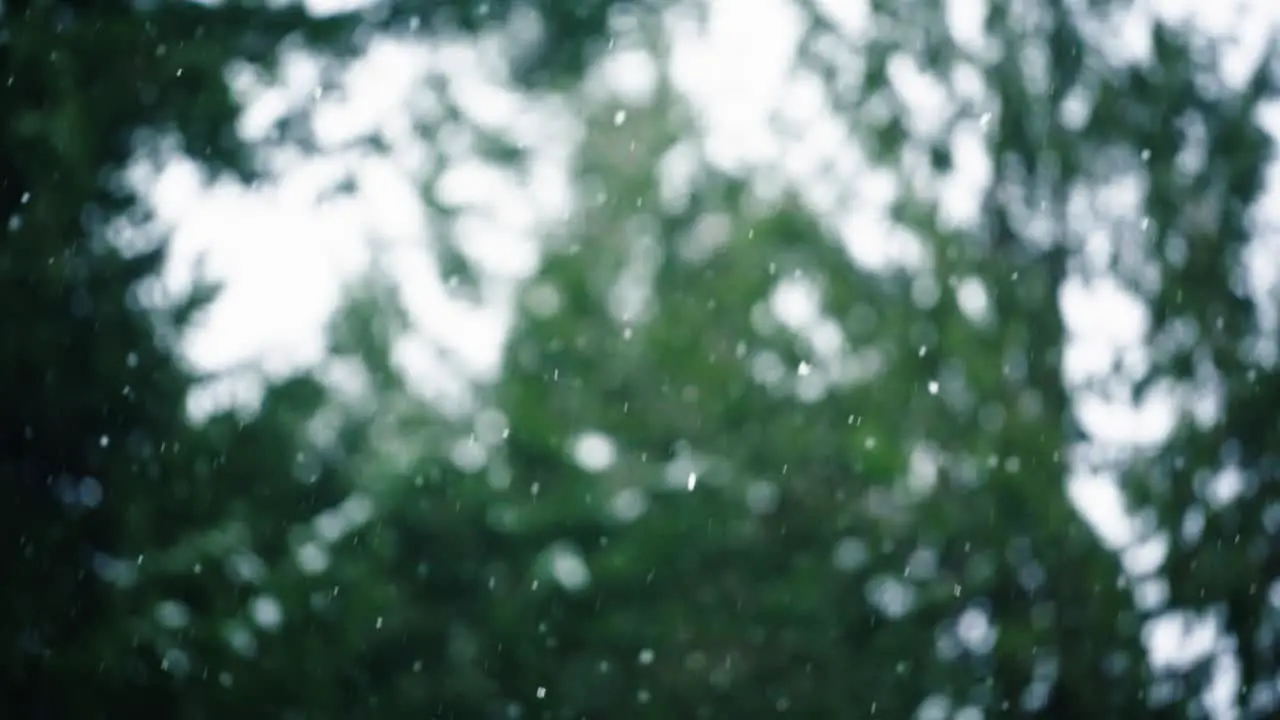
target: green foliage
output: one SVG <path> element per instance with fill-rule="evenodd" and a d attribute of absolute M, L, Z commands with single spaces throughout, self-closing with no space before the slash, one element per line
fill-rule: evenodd
<path fill-rule="evenodd" d="M 180 664 L 215 690 L 182 693 L 195 718 L 246 708 L 235 698 L 254 697 L 283 706 L 315 690 L 286 677 L 235 694 L 220 685 L 225 673 L 243 688 L 266 670 L 235 675 L 236 664 L 208 665 L 226 660 L 227 645 L 216 623 L 221 614 L 241 612 L 245 592 L 204 567 L 243 545 L 265 544 L 273 568 L 287 557 L 289 528 L 350 490 L 344 473 L 305 483 L 291 477 L 306 446 L 300 430 L 324 407 L 324 392 L 310 379 L 272 389 L 252 423 L 227 415 L 203 427 L 189 427 L 184 411 L 192 381 L 173 344 L 209 297 L 203 292 L 159 310 L 149 300 L 163 255 L 159 238 L 130 238 L 127 254 L 107 222 L 131 208 L 133 199 L 116 177 L 126 160 L 159 133 L 176 133 L 186 151 L 218 170 L 255 171 L 233 129 L 238 109 L 223 78 L 231 60 L 271 65 L 281 44 L 296 38 L 341 55 L 358 48 L 376 23 L 364 12 L 316 20 L 298 9 L 250 3 L 8 2 L 0 10 L 0 103 L 7 119 L 0 131 L 0 216 L 5 234 L 0 266 L 5 314 L 0 370 L 5 386 L 0 425 L 3 473 L 12 493 L 0 516 L 6 594 L 0 618 L 5 705 L 16 716 L 114 716 L 130 709 L 172 716 L 165 689 Z M 194 629 L 172 634 L 156 623 L 154 602 L 180 600 L 196 620 Z M 354 586 L 370 589 L 351 612 L 371 614 L 384 600 L 362 564 L 342 567 Z M 603 21 L 602 9 L 553 15 L 552 32 L 589 31 Z M 437 3 L 399 3 L 382 17 L 387 26 L 448 11 Z M 306 596 L 284 567 L 271 577 L 287 587 L 290 608 Z M 464 27 L 473 31 L 485 24 L 483 13 L 468 3 Z M 279 646 L 301 651 L 320 636 L 309 634 Z M 549 60 L 571 69 L 575 60 L 563 53 Z M 495 23 L 514 8 L 493 5 Z M 133 588 L 109 588 L 100 575 Z M 282 659 L 281 673 L 295 664 Z"/>
<path fill-rule="evenodd" d="M 570 613 L 577 652 L 613 661 L 617 647 L 662 656 L 662 667 L 640 670 L 623 685 L 641 688 L 641 715 L 751 716 L 767 707 L 832 718 L 857 707 L 907 717 L 930 694 L 945 694 L 956 703 L 1080 714 L 1116 714 L 1141 706 L 1144 665 L 1128 594 L 1115 583 L 1122 569 L 1070 509 L 1063 489 L 1063 394 L 1022 383 L 1044 359 L 1030 358 L 1017 381 L 993 357 L 1023 355 L 1036 336 L 1033 300 L 1053 302 L 1046 278 L 1039 294 L 1012 304 L 997 301 L 1000 323 L 976 328 L 947 293 L 929 310 L 912 299 L 916 276 L 862 272 L 806 213 L 788 202 L 759 216 L 746 209 L 744 189 L 721 192 L 715 182 L 684 217 L 669 217 L 623 192 L 582 221 L 589 234 L 549 261 L 531 291 L 531 305 L 558 310 L 527 315 L 512 341 L 499 403 L 512 414 L 511 465 L 529 466 L 525 444 L 561 449 L 561 470 L 526 475 L 544 514 L 557 510 L 564 529 L 611 510 L 629 517 L 586 553 L 594 611 Z M 771 317 L 765 300 L 777 285 L 808 282 L 822 293 L 820 322 L 796 333 Z M 574 435 L 587 430 L 606 432 L 620 443 L 618 464 L 600 475 L 583 474 L 572 462 Z M 1024 276 L 1009 292 L 1033 288 L 1044 268 L 986 255 L 965 269 L 998 287 L 1012 273 Z M 1000 629 L 994 648 L 936 655 L 938 637 L 960 646 L 956 624 L 986 616 Z M 1128 659 L 1128 674 L 1098 677 L 1094 639 L 1104 636 L 1108 651 Z M 1044 662 L 1062 663 L 1057 683 L 1038 701 L 1025 695 Z M 630 283 L 648 284 L 642 312 L 630 317 L 617 297 Z M 576 671 L 568 669 L 549 690 L 553 697 L 575 697 Z M 607 169 L 591 167 L 584 173 L 612 178 Z M 1115 694 L 1096 692 L 1103 682 L 1117 687 Z M 963 239 L 939 234 L 938 246 Z M 574 712 L 598 712 L 584 701 Z M 718 222 L 721 242 L 708 242 Z M 631 503 L 646 510 L 631 520 Z"/>
<path fill-rule="evenodd" d="M 957 43 L 937 7 L 875 3 L 876 36 L 854 43 L 813 7 L 801 65 L 824 78 L 832 105 L 874 162 L 905 179 L 958 166 L 953 130 L 976 126 L 995 163 L 978 222 L 952 222 L 925 181 L 905 182 L 890 211 L 903 242 L 919 242 L 921 263 L 883 271 L 862 267 L 801 187 L 767 201 L 750 178 L 701 167 L 684 203 L 666 201 L 658 159 L 696 134 L 670 87 L 626 119 L 575 94 L 577 82 L 625 12 L 657 12 L 622 2 L 539 2 L 391 2 L 325 18 L 258 4 L 9 2 L 0 33 L 0 105 L 10 112 L 0 134 L 1 324 L 0 471 L 12 493 L 0 510 L 0 568 L 8 591 L 0 608 L 1 690 L 15 717 L 112 717 L 133 712 L 197 719 L 236 715 L 302 717 L 911 717 L 927 708 L 1052 717 L 1187 717 L 1203 711 L 1211 660 L 1157 664 L 1142 643 L 1151 621 L 1174 612 L 1217 613 L 1240 668 L 1240 705 L 1250 718 L 1274 713 L 1277 496 L 1275 487 L 1274 299 L 1244 291 L 1239 276 L 1272 143 L 1255 118 L 1275 88 L 1266 63 L 1236 89 L 1213 84 L 1196 36 L 1157 26 L 1151 61 L 1118 68 L 1061 2 L 992 8 L 986 27 L 1005 50 L 987 55 Z M 318 370 L 269 384 L 257 409 L 191 421 L 185 407 L 196 381 L 175 345 L 216 292 L 152 301 L 164 238 L 151 236 L 116 177 L 133 153 L 167 131 L 214 170 L 254 171 L 232 128 L 238 110 L 222 78 L 230 61 L 268 65 L 291 42 L 344 57 L 379 33 L 474 33 L 539 15 L 544 42 L 512 59 L 517 80 L 555 88 L 582 110 L 587 132 L 574 173 L 588 190 L 523 292 L 500 380 L 477 390 L 477 409 L 459 417 L 417 398 L 392 359 L 407 322 L 389 273 L 359 286 L 331 327 L 329 356 Z M 1069 342 L 1058 305 L 1064 283 L 1085 273 L 1118 275 L 1150 308 L 1150 366 L 1134 394 L 1218 384 L 1217 414 L 1180 418 L 1172 438 L 1116 465 L 1132 509 L 1144 513 L 1138 540 L 1165 539 L 1170 549 L 1159 568 L 1138 575 L 1096 537 L 1067 498 L 1068 476 L 1087 429 L 1062 371 Z M 986 80 L 984 92 L 949 109 L 937 137 L 922 137 L 893 78 L 906 55 L 939 77 L 970 70 Z M 1139 233 L 1116 221 L 1101 230 L 1134 240 L 1103 267 L 1090 267 L 1079 197 L 1130 177 L 1141 185 Z M 521 149 L 488 137 L 486 153 L 519 163 Z M 831 47 L 864 58 L 861 70 L 832 58 Z M 1213 476 L 1229 467 L 1241 480 L 1230 493 Z M 111 221 L 123 216 L 138 233 L 122 242 Z M 786 293 L 808 313 L 782 313 Z M 1145 599 L 1163 581 L 1164 602 Z"/>

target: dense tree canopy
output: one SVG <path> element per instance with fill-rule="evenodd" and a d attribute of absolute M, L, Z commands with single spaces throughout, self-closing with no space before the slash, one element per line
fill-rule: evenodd
<path fill-rule="evenodd" d="M 1228 44 L 1184 23 L 1134 21 L 1136 10 L 1038 0 L 963 17 L 932 4 L 871 3 L 864 17 L 824 2 L 791 4 L 802 31 L 779 126 L 780 149 L 737 164 L 718 160 L 700 100 L 685 92 L 672 57 L 680 26 L 701 17 L 702 3 L 386 2 L 322 16 L 278 4 L 49 2 L 0 5 L 0 222 L 1 328 L 0 470 L 11 486 L 1 509 L 0 693 L 14 717 L 229 716 L 441 718 L 996 717 L 1270 717 L 1280 700 L 1280 501 L 1276 473 L 1278 379 L 1273 231 L 1265 211 L 1274 61 L 1226 63 Z M 434 42 L 521 25 L 538 41 L 507 44 L 515 91 L 552 95 L 579 123 L 572 213 L 539 231 L 539 269 L 522 283 L 499 377 L 471 389 L 475 404 L 460 414 L 424 401 L 392 359 L 407 322 L 393 268 L 351 288 L 321 365 L 269 383 L 257 407 L 192 418 L 187 399 L 203 379 L 182 353 L 183 334 L 218 295 L 204 284 L 177 298 L 158 290 L 167 232 L 122 173 L 132 159 L 179 150 L 215 172 L 260 177 L 259 150 L 235 134 L 241 104 L 226 79 L 233 63 L 271 69 L 285 48 L 309 46 L 333 71 L 379 36 Z M 1145 309 L 1139 346 L 1084 374 L 1077 336 L 1102 319 L 1073 315 L 1070 298 L 1107 283 Z M 1118 446 L 1091 421 L 1102 398 L 1170 406 L 1172 431 L 1154 443 Z M 1071 499 L 1072 479 L 1087 471 L 1116 477 L 1133 524 L 1122 543 L 1098 534 Z M 450 231 L 428 240 L 454 279 L 480 277 L 458 209 L 443 201 L 430 176 L 423 206 Z M 642 54 L 658 70 L 650 93 L 602 91 L 597 71 L 622 53 Z M 1161 655 L 1179 620 L 1211 623 L 1213 647 L 1186 658 Z M 472 127 L 488 160 L 518 172 L 529 149 L 490 128 Z M 263 141 L 319 153 L 301 107 Z M 1127 23 L 1144 42 L 1119 50 L 1110 29 Z"/>

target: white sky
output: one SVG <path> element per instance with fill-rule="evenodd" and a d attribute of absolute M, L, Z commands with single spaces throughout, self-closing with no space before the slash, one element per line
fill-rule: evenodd
<path fill-rule="evenodd" d="M 318 158 L 280 158 L 280 181 L 268 187 L 207 186 L 193 163 L 179 161 L 162 170 L 152 196 L 162 218 L 176 227 L 168 280 L 182 285 L 198 257 L 207 272 L 227 284 L 204 326 L 190 337 L 189 354 L 198 367 L 217 369 L 262 363 L 274 373 L 317 362 L 323 355 L 321 331 L 341 297 L 344 286 L 368 268 L 375 248 L 400 282 L 417 328 L 397 357 L 432 398 L 456 397 L 465 377 L 489 377 L 497 370 L 517 282 L 537 267 L 536 229 L 562 215 L 569 203 L 571 182 L 564 165 L 578 136 L 575 120 L 549 100 L 534 101 L 506 92 L 485 53 L 457 43 L 426 51 L 385 42 L 351 68 L 345 98 L 315 97 L 316 77 L 305 61 L 289 63 L 283 87 L 267 90 L 242 77 L 243 89 L 252 100 L 242 126 L 248 136 L 258 135 L 289 102 L 308 100 L 317 106 L 317 133 L 334 148 L 344 139 L 375 131 L 394 149 L 387 156 L 341 150 Z M 813 176 L 841 143 L 836 124 L 813 121 L 801 140 L 782 141 L 770 116 L 781 107 L 792 113 L 822 106 L 815 84 L 792 78 L 790 64 L 801 20 L 789 0 L 731 0 L 712 0 L 710 35 L 703 37 L 673 23 L 672 76 L 699 108 L 710 159 L 729 168 L 778 163 L 790 177 Z M 500 207 L 495 219 L 467 227 L 468 242 L 488 272 L 481 307 L 450 296 L 424 246 L 430 232 L 419 200 L 423 174 L 432 164 L 432 146 L 411 126 L 411 105 L 421 111 L 423 78 L 434 71 L 452 79 L 460 102 L 479 123 L 505 127 L 535 152 L 536 181 L 520 183 L 464 161 L 442 183 L 453 198 Z M 1133 352 L 1145 320 L 1141 306 L 1113 285 L 1068 287 L 1062 299 L 1068 324 L 1077 337 L 1067 362 L 1080 373 L 1106 366 L 1115 352 Z M 1080 416 L 1089 427 L 1115 442 L 1157 443 L 1172 424 L 1172 406 L 1167 400 L 1139 409 L 1095 399 L 1081 404 Z M 1273 27 L 1276 13 L 1268 2 L 1162 0 L 1155 4 L 1164 17 L 1193 18 L 1203 27 L 1222 32 L 1241 26 Z M 1113 482 L 1107 476 L 1082 476 L 1073 481 L 1072 496 L 1103 537 L 1115 545 L 1125 543 L 1130 527 Z M 621 52 L 603 65 L 612 79 L 626 81 L 640 97 L 652 73 L 643 60 Z M 893 261 L 908 246 L 883 240 L 854 243 L 854 257 L 873 266 Z M 317 205 L 321 189 L 344 172 L 354 172 L 361 183 L 356 198 Z M 865 2 L 821 1 L 851 31 L 865 26 Z M 884 237 L 883 226 L 864 210 L 839 221 L 851 237 Z M 948 16 L 958 20 L 982 16 L 984 0 L 949 0 Z M 1141 51 L 1141 22 L 1115 24 L 1129 51 Z M 467 142 L 459 132 L 429 140 L 465 159 Z M 1180 632 L 1164 631 L 1154 641 L 1163 656 L 1187 642 Z M 984 185 L 980 176 L 968 175 L 955 182 L 953 194 Z M 1247 65 L 1258 46 L 1239 47 L 1234 67 Z M 817 206 L 838 206 L 818 190 L 813 199 Z M 848 159 L 843 171 L 858 171 L 856 159 Z M 943 201 L 962 208 L 964 197 Z"/>

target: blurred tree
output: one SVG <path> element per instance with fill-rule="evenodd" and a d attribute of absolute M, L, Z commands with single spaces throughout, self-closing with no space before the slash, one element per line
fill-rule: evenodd
<path fill-rule="evenodd" d="M 311 380 L 298 379 L 271 390 L 258 417 L 248 425 L 228 415 L 196 429 L 185 423 L 186 396 L 194 379 L 178 358 L 175 341 L 209 295 L 203 286 L 191 297 L 163 299 L 155 287 L 155 274 L 163 262 L 163 232 L 149 225 L 119 172 L 136 152 L 158 152 L 172 134 L 182 150 L 219 170 L 253 173 L 250 154 L 234 133 L 238 110 L 223 76 L 232 60 L 270 68 L 283 44 L 301 40 L 335 56 L 358 51 L 373 33 L 472 30 L 508 20 L 513 13 L 543 10 L 548 50 L 528 63 L 529 75 L 544 78 L 581 66 L 604 19 L 604 3 L 563 10 L 534 3 L 383 3 L 317 19 L 295 4 L 155 2 L 151 3 L 16 0 L 0 5 L 0 104 L 5 118 L 0 134 L 1 303 L 6 310 L 0 366 L 5 388 L 0 413 L 0 462 L 12 493 L 0 512 L 5 599 L 0 611 L 3 699 L 13 717 L 114 715 L 134 711 L 171 714 L 156 674 L 178 662 L 160 652 L 156 618 L 127 620 L 139 599 L 186 591 L 197 615 L 238 595 L 158 581 L 132 595 L 106 591 L 99 575 L 129 585 L 150 577 L 143 549 L 197 543 L 229 548 L 262 533 L 282 542 L 273 525 L 330 499 L 313 486 L 292 493 L 270 486 L 293 468 L 300 430 L 322 405 L 323 390 Z M 185 536 L 209 524 L 221 528 L 212 538 Z M 224 672 L 200 668 L 201 677 L 221 682 Z M 556 43 L 557 33 L 572 33 L 580 43 Z M 192 642 L 212 642 L 212 635 L 196 633 Z M 306 137 L 282 136 L 284 142 L 306 142 Z"/>
<path fill-rule="evenodd" d="M 576 546 L 591 572 L 590 587 L 528 603 L 529 624 L 540 618 L 576 660 L 557 673 L 548 668 L 526 681 L 583 714 L 607 712 L 625 691 L 628 716 L 748 716 L 781 710 L 834 718 L 857 710 L 906 717 L 927 703 L 1077 716 L 1141 712 L 1147 671 L 1132 602 L 1118 582 L 1123 570 L 1069 505 L 1064 489 L 1067 401 L 1057 374 L 1054 292 L 1061 266 L 1034 255 L 944 252 L 968 241 L 933 224 L 914 227 L 939 250 L 935 267 L 884 274 L 860 269 L 830 233 L 796 202 L 762 206 L 739 181 L 709 174 L 680 211 L 665 210 L 655 165 L 619 161 L 609 148 L 630 143 L 632 157 L 664 157 L 673 144 L 649 129 L 666 111 L 631 113 L 620 128 L 601 116 L 584 147 L 582 174 L 602 181 L 606 200 L 584 209 L 578 232 L 551 259 L 529 290 L 526 315 L 513 340 L 499 398 L 513 425 L 505 450 L 520 489 L 537 496 L 518 527 L 557 553 Z M 994 297 L 989 317 L 967 318 L 956 300 L 957 280 L 978 277 Z M 607 677 L 584 684 L 578 668 L 594 666 Z M 938 288 L 930 303 L 920 302 L 922 281 Z M 589 452 L 611 459 L 592 468 Z"/>
<path fill-rule="evenodd" d="M 1280 618 L 1280 553 L 1276 550 L 1280 521 L 1276 458 L 1277 424 L 1276 323 L 1275 247 L 1267 179 L 1273 159 L 1274 136 L 1260 125 L 1275 96 L 1274 58 L 1267 58 L 1241 82 L 1193 71 L 1197 64 L 1223 64 L 1221 48 L 1202 48 L 1194 55 L 1176 35 L 1164 32 L 1155 37 L 1154 59 L 1161 72 L 1132 73 L 1128 88 L 1118 88 L 1096 123 L 1095 136 L 1109 131 L 1106 121 L 1125 129 L 1141 156 L 1127 158 L 1130 167 L 1141 166 L 1145 194 L 1137 208 L 1144 242 L 1130 256 L 1117 258 L 1115 272 L 1150 305 L 1146 361 L 1131 386 L 1136 402 L 1148 403 L 1171 397 L 1175 420 L 1171 434 L 1155 448 L 1144 448 L 1119 466 L 1134 512 L 1143 519 L 1137 542 L 1157 544 L 1161 561 L 1142 578 L 1162 611 L 1209 624 L 1220 634 L 1212 647 L 1181 661 L 1196 670 L 1217 663 L 1239 687 L 1232 701 L 1243 717 L 1270 717 L 1280 708 L 1280 643 L 1276 631 Z M 1135 96 L 1159 105 L 1160 114 L 1134 115 L 1120 109 Z M 1183 677 L 1177 665 L 1168 674 L 1172 682 Z M 1162 692 L 1175 694 L 1180 686 L 1171 682 Z"/>
<path fill-rule="evenodd" d="M 1139 374 L 1134 396 L 1141 402 L 1172 395 L 1180 429 L 1156 453 L 1123 454 L 1100 469 L 1124 473 L 1136 516 L 1136 548 L 1162 542 L 1172 544 L 1166 565 L 1120 578 L 1134 587 L 1133 611 L 1121 613 L 1124 637 L 1187 610 L 1212 613 L 1226 633 L 1208 656 L 1157 660 L 1149 681 L 1120 690 L 1172 715 L 1203 714 L 1216 659 L 1238 665 L 1243 716 L 1262 717 L 1272 713 L 1275 648 L 1266 628 L 1273 623 L 1263 589 L 1273 583 L 1273 524 L 1266 520 L 1268 464 L 1264 436 L 1274 424 L 1263 411 L 1275 294 L 1249 281 L 1274 263 L 1258 248 L 1269 234 L 1256 220 L 1273 139 L 1258 123 L 1275 90 L 1274 59 L 1267 28 L 1242 26 L 1255 57 L 1233 54 L 1232 40 L 1212 39 L 1195 26 L 1161 24 L 1147 12 L 1108 2 L 1085 10 L 1050 2 L 1019 6 L 992 6 L 986 18 L 987 40 L 979 39 L 952 20 L 927 22 L 912 5 L 885 6 L 866 49 L 867 84 L 844 96 L 845 113 L 880 140 L 880 156 L 907 169 L 927 149 L 946 171 L 962 158 L 955 125 L 980 120 L 993 161 L 986 220 L 976 252 L 1013 257 L 1041 270 L 1059 254 L 1066 260 L 1048 288 L 1119 280 L 1151 313 L 1141 359 L 1119 356 L 1115 372 L 1081 386 L 1067 384 L 1076 410 L 1084 396 L 1124 394 Z M 1055 359 L 1065 354 L 1052 296 L 1015 265 L 1012 273 L 991 276 L 997 307 L 1031 319 L 1029 343 L 1022 347 L 1033 389 L 1054 395 Z M 910 64 L 949 81 L 959 109 L 940 123 L 950 131 L 922 139 L 907 117 Z M 829 41 L 841 31 L 831 22 L 819 22 L 808 39 L 807 54 L 832 78 L 841 75 Z M 1135 27 L 1142 43 L 1120 42 L 1110 28 Z M 1098 648 L 1094 668 L 1115 667 L 1110 649 Z M 1232 466 L 1241 471 L 1214 490 L 1210 478 Z M 1215 697 L 1216 712 L 1233 712 L 1229 692 Z M 1095 436 L 1089 444 L 1105 448 L 1115 440 Z M 1087 429 L 1072 421 L 1066 440 Z M 1073 441 L 1060 448 L 1064 455 L 1081 449 Z M 1223 490 L 1243 475 L 1243 490 Z"/>
<path fill-rule="evenodd" d="M 876 160 L 908 179 L 891 210 L 900 242 L 922 242 L 924 262 L 888 275 L 857 270 L 807 210 L 786 203 L 766 209 L 736 180 L 703 173 L 692 196 L 666 206 L 655 166 L 634 158 L 668 158 L 677 149 L 651 132 L 670 108 L 597 117 L 581 173 L 599 184 L 595 202 L 531 287 L 499 395 L 513 422 L 507 460 L 537 503 L 523 510 L 522 533 L 562 532 L 547 552 L 585 557 L 591 584 L 526 607 L 576 659 L 562 675 L 543 668 L 524 683 L 580 713 L 605 712 L 625 688 L 653 715 L 753 715 L 765 707 L 834 717 L 862 709 L 898 716 L 946 706 L 1061 716 L 1180 717 L 1208 712 L 1209 664 L 1153 661 L 1141 639 L 1172 609 L 1218 607 L 1235 642 L 1250 713 L 1266 714 L 1275 654 L 1260 577 L 1271 583 L 1269 515 L 1228 510 L 1207 518 L 1190 493 L 1224 460 L 1255 463 L 1242 473 L 1248 499 L 1267 472 L 1266 441 L 1213 432 L 1199 444 L 1176 440 L 1165 463 L 1190 481 L 1170 483 L 1167 469 L 1147 485 L 1162 518 L 1153 528 L 1215 533 L 1212 546 L 1191 541 L 1170 565 L 1174 604 L 1150 603 L 1150 584 L 1131 576 L 1069 506 L 1065 482 L 1083 430 L 1061 364 L 1068 347 L 1057 299 L 1067 283 L 1113 271 L 1157 303 L 1156 318 L 1191 346 L 1185 329 L 1213 326 L 1232 354 L 1257 324 L 1241 290 L 1241 253 L 1211 239 L 1224 234 L 1242 244 L 1271 143 L 1255 119 L 1272 82 L 1266 62 L 1235 89 L 1197 70 L 1206 40 L 1191 30 L 1153 25 L 1151 58 L 1122 62 L 1090 18 L 1048 2 L 1037 9 L 994 8 L 985 27 L 997 54 L 965 46 L 937 12 L 909 5 L 877 9 L 874 39 L 859 42 L 815 10 L 804 61 L 827 79 L 835 104 Z M 992 156 L 977 221 L 958 223 L 938 199 L 938 184 L 961 161 L 967 132 Z M 1231 403 L 1224 416 L 1260 429 L 1264 399 L 1252 400 L 1261 369 L 1216 360 Z M 957 101 L 925 131 L 905 87 L 913 71 L 949 79 Z M 1163 237 L 1158 211 L 1194 215 L 1200 234 L 1148 255 L 1147 229 Z M 820 297 L 821 313 L 787 323 L 767 299 L 806 288 Z M 1144 189 L 1136 218 L 1113 217 L 1124 185 L 1135 177 Z M 1085 242 L 1102 231 L 1113 239 L 1115 262 L 1098 269 Z M 1177 302 L 1210 315 L 1190 324 L 1168 316 Z M 620 679 L 584 682 L 578 669 L 593 664 Z M 861 70 L 838 66 L 852 43 L 863 50 Z M 626 526 L 602 534 L 589 519 L 613 514 Z M 1196 282 L 1221 294 L 1200 304 L 1186 300 Z M 593 468 L 575 448 L 610 460 Z M 1199 464 L 1183 465 L 1194 447 L 1205 447 Z"/>
<path fill-rule="evenodd" d="M 5 697 L 16 717 L 104 717 L 134 711 L 193 718 L 262 713 L 298 717 L 628 717 L 889 716 L 1183 717 L 1205 712 L 1209 659 L 1171 667 L 1152 661 L 1141 635 L 1168 611 L 1218 612 L 1252 717 L 1273 712 L 1276 669 L 1271 435 L 1272 299 L 1250 296 L 1238 276 L 1270 143 L 1255 117 L 1272 90 L 1268 64 L 1234 87 L 1203 71 L 1203 37 L 1157 25 L 1146 62 L 1118 62 L 1095 28 L 1120 9 L 1075 10 L 1053 1 L 989 8 L 984 39 L 962 34 L 936 5 L 873 3 L 874 34 L 810 6 L 798 75 L 823 80 L 846 147 L 863 155 L 856 179 L 888 177 L 894 189 L 880 228 L 909 261 L 887 268 L 867 268 L 828 210 L 866 200 L 803 185 L 767 199 L 754 172 L 720 172 L 699 155 L 693 115 L 667 86 L 647 108 L 618 109 L 578 97 L 578 75 L 612 41 L 622 3 L 460 2 L 386 2 L 323 18 L 260 5 L 13 3 L 2 9 L 0 174 L 4 305 L 0 460 L 15 489 L 0 513 L 6 598 L 0 612 Z M 581 205 L 527 287 L 501 379 L 471 418 L 450 418 L 416 397 L 389 361 L 401 322 L 393 292 L 376 277 L 334 322 L 331 355 L 319 373 L 269 386 L 259 409 L 190 424 L 184 406 L 193 381 L 174 344 L 209 294 L 158 300 L 149 283 L 163 258 L 163 233 L 128 213 L 134 199 L 115 179 L 129 157 L 167 131 L 216 170 L 254 171 L 231 126 L 237 112 L 222 77 L 231 60 L 268 64 L 287 40 L 347 54 L 378 33 L 472 31 L 508 21 L 540 30 L 542 41 L 512 57 L 518 79 L 552 84 L 580 102 L 588 130 L 577 169 Z M 1084 432 L 1074 410 L 1081 391 L 1062 376 L 1068 340 L 1057 297 L 1082 274 L 1117 274 L 1152 305 L 1150 386 L 1219 387 L 1217 414 L 1186 420 L 1166 445 L 1123 465 L 1132 500 L 1171 545 L 1161 578 L 1132 577 L 1069 505 L 1065 485 Z M 977 186 L 975 210 L 967 220 L 944 200 L 943 181 Z M 945 110 L 921 115 L 911 81 L 941 86 Z M 687 190 L 672 189 L 667 170 L 692 154 L 696 171 Z M 1120 240 L 1101 268 L 1084 241 L 1102 232 Z M 1142 187 L 1133 208 L 1112 213 L 1128 182 Z M 1159 578 L 1168 584 L 1168 602 L 1148 600 Z"/>

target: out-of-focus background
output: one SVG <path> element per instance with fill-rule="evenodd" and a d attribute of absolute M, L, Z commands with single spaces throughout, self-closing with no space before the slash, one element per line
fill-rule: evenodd
<path fill-rule="evenodd" d="M 4 0 L 0 7 L 0 468 L 0 698 L 12 718 L 502 718 L 1269 718 L 1280 712 L 1280 222 L 1271 156 L 1280 121 L 1276 10 L 1262 2 L 695 0 L 404 0 L 342 1 Z"/>

